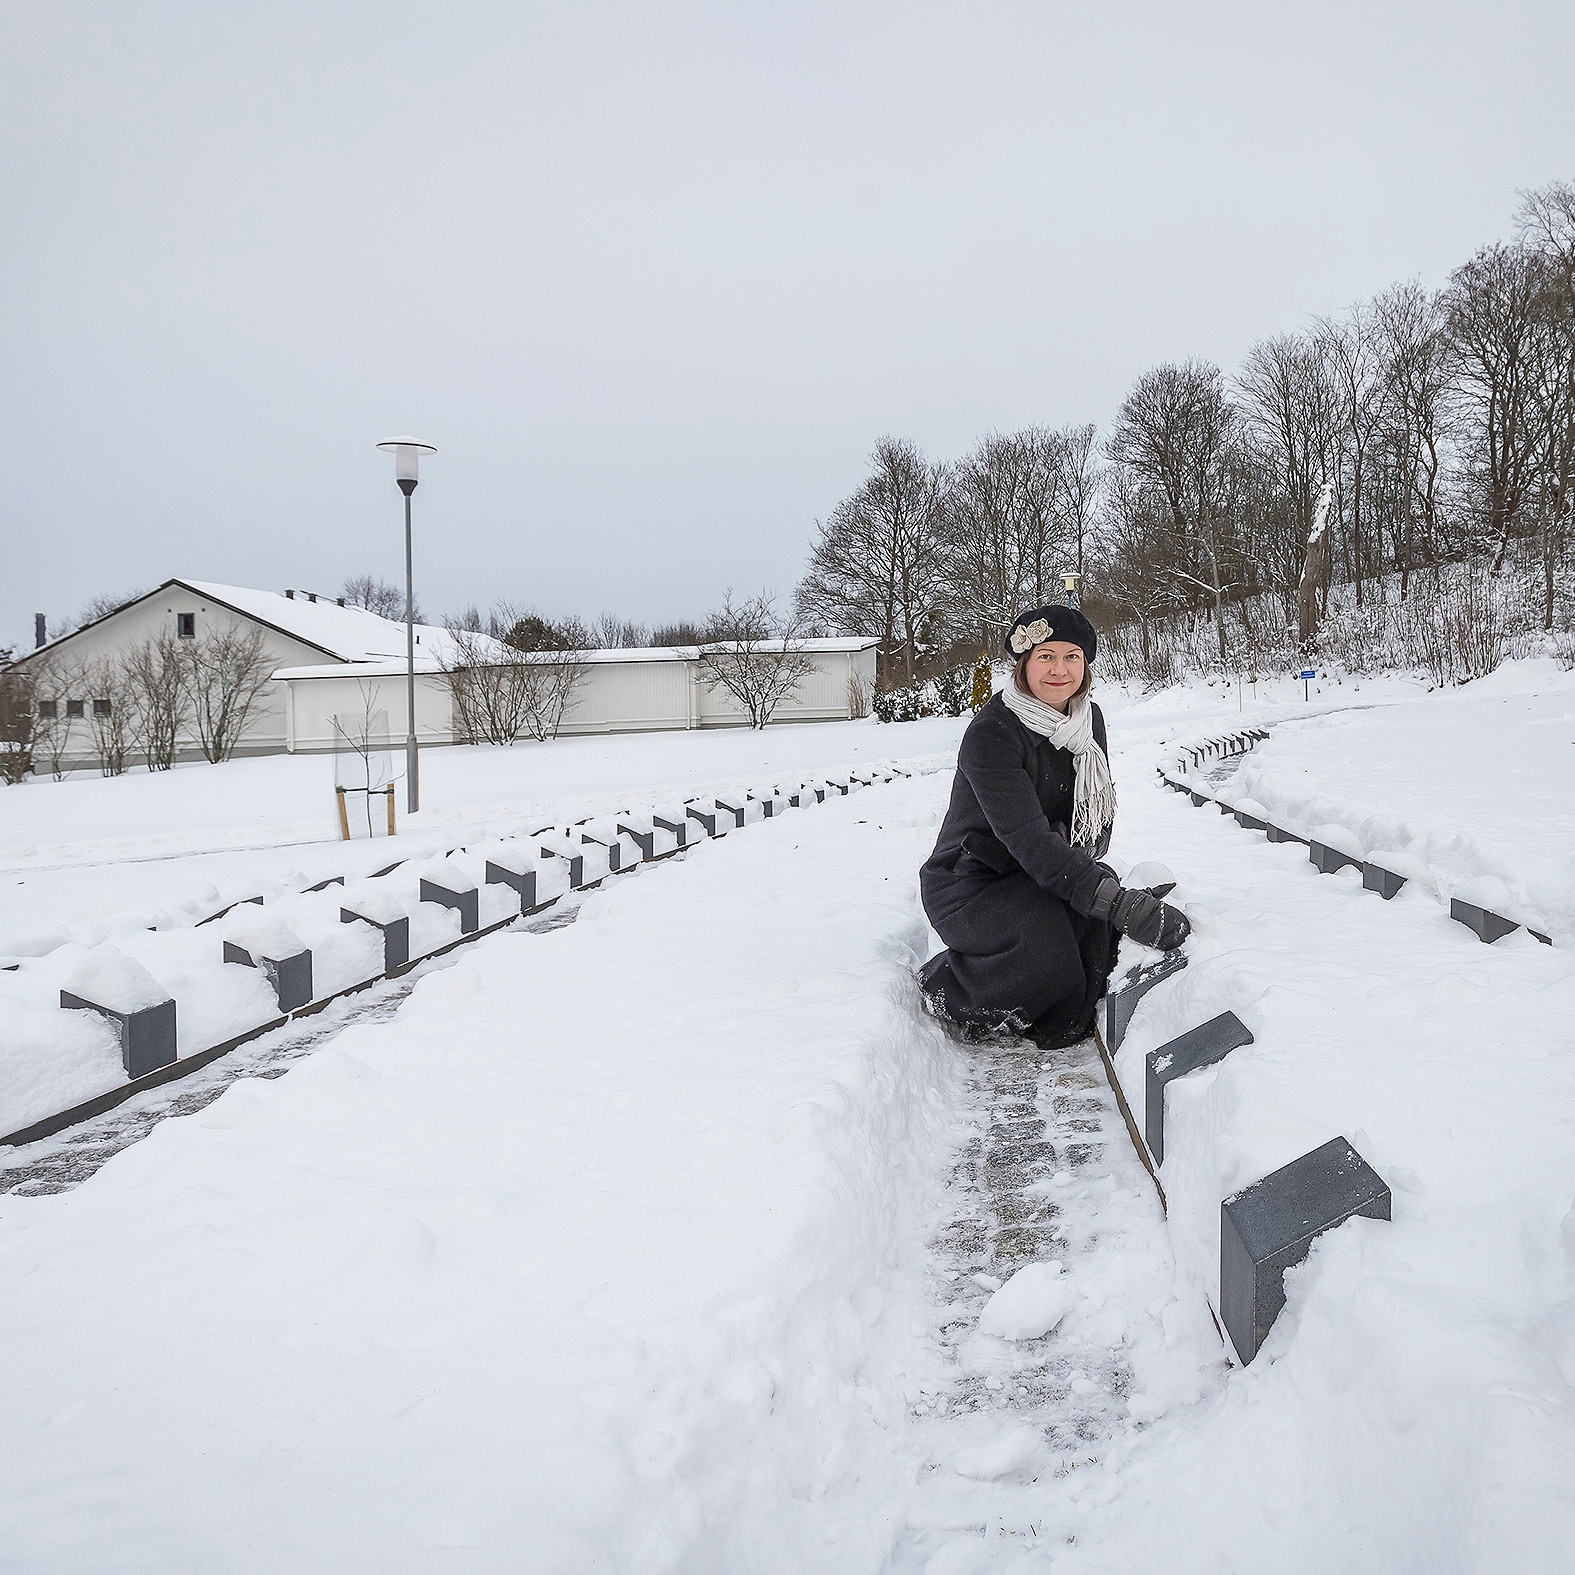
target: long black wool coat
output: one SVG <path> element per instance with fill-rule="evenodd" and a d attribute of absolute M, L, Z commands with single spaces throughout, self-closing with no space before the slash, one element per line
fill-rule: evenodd
<path fill-rule="evenodd" d="M 963 737 L 950 803 L 933 853 L 920 872 L 922 901 L 931 923 L 948 948 L 938 973 L 929 965 L 925 974 L 942 985 L 946 1009 L 955 1021 L 993 1028 L 1009 1024 L 1046 1044 L 1068 1044 L 1088 1034 L 1120 941 L 1111 925 L 1080 914 L 1109 870 L 1095 862 L 1109 845 L 1108 827 L 1094 850 L 1069 842 L 1075 775 L 1074 757 L 1026 727 L 996 694 L 977 714 Z M 1093 713 L 1094 739 L 1108 755 L 1104 717 L 1096 703 Z"/>

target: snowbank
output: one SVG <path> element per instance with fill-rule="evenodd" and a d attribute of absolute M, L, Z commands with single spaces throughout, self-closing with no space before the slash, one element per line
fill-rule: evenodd
<path fill-rule="evenodd" d="M 63 1198 L 0 1198 L 0 1326 L 5 1370 L 24 1375 L 1 1414 L 0 1545 L 27 1570 L 497 1569 L 785 1570 L 877 1566 L 893 1527 L 868 1511 L 904 1492 L 902 1369 L 920 1358 L 915 1289 L 924 1257 L 922 1215 L 944 1170 L 954 1091 L 948 1042 L 914 1010 L 911 971 L 927 944 L 911 873 L 932 838 L 941 785 L 923 781 L 783 818 L 588 899 L 576 924 L 544 935 L 497 935 L 418 987 L 393 1024 L 352 1030 L 280 1081 L 239 1083 L 199 1116 L 169 1121 Z M 57 1507 L 91 1481 L 95 1513 L 63 1519 Z"/>
<path fill-rule="evenodd" d="M 1361 848 L 1403 854 L 1427 871 L 1429 882 L 1446 903 L 1468 881 L 1485 875 L 1505 882 L 1510 905 L 1562 944 L 1575 945 L 1575 678 L 1548 659 L 1513 663 L 1469 686 L 1371 710 L 1278 724 L 1271 738 L 1246 757 L 1234 782 L 1265 806 L 1271 821 L 1304 836 L 1326 822 L 1338 823 Z"/>

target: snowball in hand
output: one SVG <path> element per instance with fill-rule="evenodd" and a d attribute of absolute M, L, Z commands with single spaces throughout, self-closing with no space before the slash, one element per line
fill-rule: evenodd
<path fill-rule="evenodd" d="M 1055 1328 L 1073 1305 L 1073 1292 L 1058 1259 L 1043 1263 L 1030 1264 L 1019 1270 L 993 1295 L 980 1314 L 978 1327 L 983 1332 L 1011 1340 L 1021 1340 L 1041 1337 Z"/>

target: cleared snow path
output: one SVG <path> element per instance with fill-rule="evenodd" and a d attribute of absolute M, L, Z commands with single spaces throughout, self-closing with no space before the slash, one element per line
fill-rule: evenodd
<path fill-rule="evenodd" d="M 1015 1548 L 1054 1551 L 1074 1538 L 1043 1523 L 1046 1500 L 1039 1482 L 1104 1467 L 1146 1426 L 1177 1404 L 1193 1403 L 1224 1380 L 1225 1358 L 1198 1299 L 1180 1299 L 1156 1190 L 1134 1153 L 1092 1040 L 1048 1054 L 1014 1038 L 969 1048 L 964 1136 L 945 1199 L 951 1216 L 935 1238 L 932 1271 L 936 1343 L 944 1356 L 944 1384 L 922 1387 L 911 1407 L 921 1462 L 894 1571 L 967 1568 L 990 1537 L 998 1557 Z M 1050 1332 L 1014 1340 L 981 1332 L 981 1316 L 1001 1285 L 1032 1264 L 1039 1296 L 1051 1299 L 1040 1322 L 1059 1314 Z"/>

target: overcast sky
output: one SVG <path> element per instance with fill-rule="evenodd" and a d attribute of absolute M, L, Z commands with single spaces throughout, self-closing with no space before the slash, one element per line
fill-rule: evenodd
<path fill-rule="evenodd" d="M 401 503 L 378 439 L 407 431 L 438 445 L 416 495 L 417 589 L 429 615 L 506 595 L 550 614 L 615 610 L 646 622 L 703 613 L 728 585 L 792 592 L 817 519 L 858 482 L 871 443 L 888 430 L 952 457 L 989 429 L 1110 418 L 1131 380 L 1156 361 L 1199 354 L 1232 367 L 1252 342 L 1411 276 L 1435 286 L 1479 245 L 1509 233 L 1517 189 L 1575 175 L 1575 4 L 1028 4 L 350 4 L 0 0 L 0 641 L 31 642 L 31 613 L 70 614 L 90 596 L 183 577 L 330 591 L 358 571 L 402 579 Z"/>

